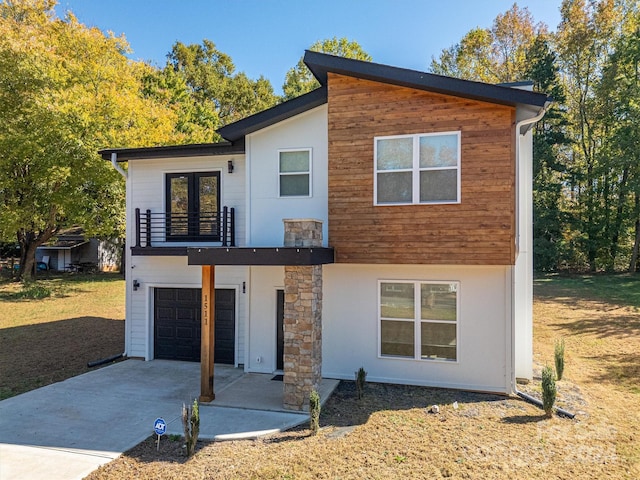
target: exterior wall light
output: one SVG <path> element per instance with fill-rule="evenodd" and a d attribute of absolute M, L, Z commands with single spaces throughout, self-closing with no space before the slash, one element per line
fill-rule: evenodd
<path fill-rule="evenodd" d="M 137 291 L 140 286 L 140 284 L 138 280 L 133 280 L 132 286 L 134 291 Z"/>
<path fill-rule="evenodd" d="M 228 172 L 229 174 L 233 173 L 234 169 L 234 167 L 233 160 L 228 160 L 227 164 L 228 168 Z"/>

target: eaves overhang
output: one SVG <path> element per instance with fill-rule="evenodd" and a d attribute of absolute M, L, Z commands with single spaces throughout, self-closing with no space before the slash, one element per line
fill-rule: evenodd
<path fill-rule="evenodd" d="M 287 265 L 302 266 L 309 266 L 335 263 L 334 249 L 330 247 L 231 247 L 191 247 L 187 249 L 188 265 L 214 265 L 271 266 L 283 266 Z"/>
<path fill-rule="evenodd" d="M 532 105 L 542 109 L 550 99 L 545 94 L 509 87 L 465 80 L 386 65 L 336 56 L 307 50 L 304 56 L 304 62 L 313 74 L 323 86 L 327 85 L 328 74 L 331 73 L 427 91 L 505 105 L 514 106 L 521 104 Z"/>
<path fill-rule="evenodd" d="M 216 156 L 223 155 L 244 154 L 245 150 L 244 137 L 234 142 L 224 142 L 180 145 L 134 148 L 127 148 L 105 149 L 98 152 L 105 160 L 111 160 L 113 152 L 117 157 L 117 161 L 121 162 L 133 160 L 188 157 L 201 156 Z"/>

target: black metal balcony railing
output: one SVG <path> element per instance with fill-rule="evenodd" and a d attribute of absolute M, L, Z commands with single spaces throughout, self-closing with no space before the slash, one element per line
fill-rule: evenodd
<path fill-rule="evenodd" d="M 235 247 L 235 209 L 224 206 L 221 212 L 158 213 L 147 210 L 143 213 L 139 208 L 135 209 L 135 226 L 136 240 L 135 247 L 148 247 L 157 246 L 161 243 L 168 242 L 220 242 L 222 246 Z"/>

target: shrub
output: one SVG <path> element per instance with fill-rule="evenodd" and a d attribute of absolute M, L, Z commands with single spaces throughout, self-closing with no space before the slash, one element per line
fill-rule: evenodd
<path fill-rule="evenodd" d="M 554 353 L 556 374 L 557 374 L 557 380 L 561 380 L 563 376 L 564 366 L 564 362 L 565 344 L 564 339 L 559 339 L 561 340 L 556 340 L 555 345 Z"/>
<path fill-rule="evenodd" d="M 319 430 L 319 421 L 321 408 L 321 404 L 320 397 L 317 391 L 314 389 L 310 394 L 309 400 L 310 422 L 310 428 L 313 435 L 316 435 Z"/>
<path fill-rule="evenodd" d="M 542 386 L 543 408 L 549 418 L 553 413 L 553 408 L 556 398 L 557 391 L 555 382 L 554 373 L 551 367 L 545 366 L 542 371 Z"/>
<path fill-rule="evenodd" d="M 50 289 L 41 284 L 34 282 L 27 283 L 25 282 L 22 286 L 21 290 L 17 295 L 16 293 L 16 298 L 21 299 L 31 299 L 36 300 L 50 297 L 52 293 Z"/>
<path fill-rule="evenodd" d="M 355 371 L 355 380 L 358 398 L 361 399 L 363 395 L 365 386 L 367 373 L 362 366 L 356 373 Z"/>
<path fill-rule="evenodd" d="M 200 426 L 199 409 L 197 399 L 195 399 L 191 408 L 190 408 L 183 404 L 182 411 L 182 422 L 183 424 L 187 456 L 190 457 L 194 454 L 199 434 L 199 424 Z"/>

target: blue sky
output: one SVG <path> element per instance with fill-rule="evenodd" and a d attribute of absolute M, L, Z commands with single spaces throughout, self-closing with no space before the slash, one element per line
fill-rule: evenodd
<path fill-rule="evenodd" d="M 377 62 L 417 70 L 427 70 L 432 57 L 458 41 L 471 29 L 477 27 L 490 27 L 495 17 L 513 6 L 514 0 L 328 0 L 317 1 L 296 0 L 58 0 L 57 12 L 61 16 L 70 9 L 83 24 L 126 36 L 133 50 L 132 58 L 145 60 L 161 67 L 174 42 L 199 43 L 205 38 L 213 41 L 219 50 L 231 56 L 238 71 L 243 71 L 251 78 L 265 77 L 270 80 L 276 92 L 280 94 L 286 71 L 296 64 L 306 48 L 317 41 L 336 36 L 357 41 Z M 537 21 L 546 23 L 553 32 L 560 21 L 559 11 L 561 0 L 528 0 L 517 2 L 520 7 L 527 7 Z"/>

